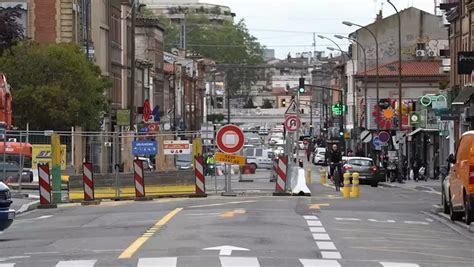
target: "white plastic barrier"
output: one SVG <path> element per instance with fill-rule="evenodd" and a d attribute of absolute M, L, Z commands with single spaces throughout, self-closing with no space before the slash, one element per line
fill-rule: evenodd
<path fill-rule="evenodd" d="M 305 169 L 298 167 L 292 167 L 291 174 L 291 182 L 290 187 L 291 185 L 291 193 L 295 195 L 307 195 L 307 196 L 311 195 L 311 192 L 306 183 Z"/>

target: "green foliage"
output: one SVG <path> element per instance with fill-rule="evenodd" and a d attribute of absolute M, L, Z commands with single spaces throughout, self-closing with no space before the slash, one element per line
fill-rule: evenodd
<path fill-rule="evenodd" d="M 110 86 L 110 82 L 102 76 L 99 68 L 89 61 L 77 45 L 71 44 L 29 44 L 23 43 L 13 47 L 0 58 L 1 71 L 6 74 L 8 80 L 12 87 L 13 101 L 13 125 L 25 128 L 26 123 L 30 123 L 30 128 L 34 130 L 42 130 L 46 129 L 63 130 L 68 129 L 72 126 L 81 126 L 89 130 L 96 130 L 99 126 L 99 117 L 101 112 L 107 110 L 106 98 L 104 92 Z"/>
<path fill-rule="evenodd" d="M 18 21 L 21 17 L 20 13 L 13 9 L 6 9 L 0 8 L 0 55 L 2 55 L 3 51 L 9 48 L 15 44 L 20 40 L 24 38 L 24 34 L 22 25 Z"/>
<path fill-rule="evenodd" d="M 223 121 L 225 117 L 224 114 L 219 113 L 217 114 L 211 114 L 207 115 L 207 121 L 215 123 L 218 123 Z"/>

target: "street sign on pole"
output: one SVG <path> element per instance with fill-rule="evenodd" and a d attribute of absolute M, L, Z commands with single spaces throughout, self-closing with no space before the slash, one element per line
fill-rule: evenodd
<path fill-rule="evenodd" d="M 241 128 L 235 125 L 225 125 L 217 132 L 216 139 L 218 148 L 224 153 L 229 154 L 233 154 L 239 152 L 243 148 L 245 141 L 244 133 Z"/>
<path fill-rule="evenodd" d="M 385 131 L 381 131 L 378 135 L 378 138 L 381 143 L 388 143 L 390 139 L 391 138 L 389 133 Z"/>
<path fill-rule="evenodd" d="M 370 143 L 368 142 L 372 141 L 372 135 L 370 131 L 366 130 L 362 132 L 360 136 L 362 142 L 365 143 Z"/>
<path fill-rule="evenodd" d="M 246 157 L 237 155 L 233 155 L 217 152 L 216 152 L 214 156 L 214 157 L 217 162 L 221 162 L 234 165 L 238 165 L 242 166 L 245 165 L 246 161 Z"/>
<path fill-rule="evenodd" d="M 294 132 L 298 131 L 301 126 L 301 121 L 297 115 L 288 115 L 290 116 L 286 116 L 285 123 L 284 125 L 287 131 L 290 132 Z"/>
<path fill-rule="evenodd" d="M 376 147 L 380 147 L 381 145 L 381 144 L 380 140 L 378 136 L 377 136 L 375 137 L 374 137 L 372 141 L 373 141 L 373 145 Z"/>
<path fill-rule="evenodd" d="M 285 110 L 285 115 L 288 114 L 299 114 L 299 111 L 298 106 L 295 100 L 296 99 L 292 99 L 286 111 Z"/>
<path fill-rule="evenodd" d="M 191 150 L 189 141 L 187 140 L 164 140 L 163 143 L 164 154 L 167 155 L 174 155 L 187 154 L 191 154 Z"/>

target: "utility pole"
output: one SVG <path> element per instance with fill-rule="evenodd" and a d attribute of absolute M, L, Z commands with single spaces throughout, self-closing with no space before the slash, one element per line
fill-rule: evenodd
<path fill-rule="evenodd" d="M 135 70 L 136 66 L 135 61 L 135 35 L 136 13 L 136 7 L 138 0 L 134 0 L 132 4 L 131 11 L 131 38 L 131 53 L 130 57 L 131 59 L 131 67 L 130 65 L 131 71 L 130 86 L 129 97 L 130 119 L 130 127 L 133 127 L 135 123 L 135 104 L 134 106 L 135 98 Z"/>

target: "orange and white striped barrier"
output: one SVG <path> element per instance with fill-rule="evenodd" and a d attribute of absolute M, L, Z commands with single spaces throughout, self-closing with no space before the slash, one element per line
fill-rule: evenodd
<path fill-rule="evenodd" d="M 205 192 L 205 185 L 204 166 L 204 158 L 199 156 L 195 157 L 195 195 L 198 196 L 208 196 Z"/>
<path fill-rule="evenodd" d="M 135 190 L 135 194 L 136 198 L 141 198 L 145 197 L 145 187 L 144 178 L 143 161 L 141 160 L 134 160 L 134 172 Z"/>
<path fill-rule="evenodd" d="M 49 164 L 47 163 L 45 164 L 38 164 L 39 186 L 40 204 L 37 208 L 56 208 L 56 205 L 51 203 L 52 201 L 51 186 L 50 173 Z"/>

